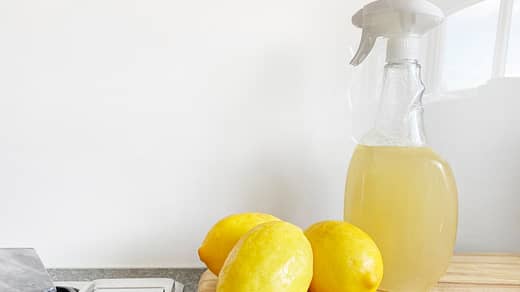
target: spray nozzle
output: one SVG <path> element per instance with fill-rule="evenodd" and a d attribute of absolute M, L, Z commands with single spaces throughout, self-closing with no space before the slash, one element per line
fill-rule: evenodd
<path fill-rule="evenodd" d="M 406 59 L 416 59 L 419 52 L 419 40 L 421 36 L 442 22 L 444 15 L 441 9 L 432 3 L 426 0 L 380 0 L 370 3 L 365 6 L 352 17 L 352 23 L 363 30 L 360 45 L 355 55 L 350 63 L 355 66 L 359 65 L 368 56 L 374 45 L 377 38 L 382 37 L 388 38 L 387 55 L 387 61 L 401 60 Z"/>

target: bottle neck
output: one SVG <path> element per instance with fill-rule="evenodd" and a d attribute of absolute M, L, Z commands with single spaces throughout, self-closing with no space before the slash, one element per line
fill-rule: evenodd
<path fill-rule="evenodd" d="M 389 63 L 385 66 L 382 94 L 379 107 L 373 129 L 361 140 L 363 144 L 378 146 L 425 146 L 426 142 L 423 125 L 423 117 L 422 96 L 424 92 L 424 85 L 421 79 L 421 69 L 419 64 L 414 60 L 405 60 L 397 62 Z"/>

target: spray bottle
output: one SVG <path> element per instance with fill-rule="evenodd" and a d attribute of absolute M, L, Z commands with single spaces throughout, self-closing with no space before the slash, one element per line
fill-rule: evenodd
<path fill-rule="evenodd" d="M 457 189 L 450 166 L 427 145 L 423 124 L 422 96 L 425 88 L 421 79 L 421 68 L 418 62 L 421 37 L 443 21 L 443 12 L 435 5 L 425 0 L 379 0 L 369 4 L 355 14 L 352 19 L 353 24 L 363 30 L 359 49 L 350 64 L 360 65 L 370 52 L 378 38 L 387 38 L 387 53 L 383 84 L 379 107 L 371 130 L 362 137 L 352 157 L 348 173 L 345 194 L 345 219 L 366 231 L 378 245 L 383 255 L 384 273 L 380 291 L 412 292 L 429 291 L 446 270 L 454 247 L 457 225 Z"/>

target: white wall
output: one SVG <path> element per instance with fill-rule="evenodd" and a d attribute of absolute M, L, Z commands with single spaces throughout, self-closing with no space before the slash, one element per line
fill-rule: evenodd
<path fill-rule="evenodd" d="M 56 267 L 199 266 L 195 252 L 206 231 L 218 218 L 236 211 L 268 211 L 305 227 L 316 220 L 342 217 L 344 179 L 352 147 L 348 98 L 348 47 L 357 44 L 359 32 L 349 24 L 349 16 L 365 1 L 242 1 L 238 0 L 154 1 L 145 0 L 43 1 L 0 1 L 0 176 L 0 246 L 29 246 L 37 248 L 47 265 Z M 514 184 L 501 184 L 504 176 L 492 176 L 488 185 L 474 184 L 475 156 L 463 155 L 443 138 L 449 118 L 431 129 L 433 142 L 453 163 L 461 191 L 461 250 L 506 250 L 520 246 L 519 236 L 511 236 L 500 242 L 488 238 L 505 234 L 520 211 L 514 208 Z M 500 163 L 516 150 L 512 144 L 502 144 L 508 149 L 496 160 L 484 160 L 482 168 L 492 170 L 518 170 L 514 164 L 502 169 Z M 502 213 L 502 218 L 487 221 L 485 232 L 477 233 L 485 218 L 475 219 L 484 210 L 490 215 Z M 489 186 L 501 186 L 493 190 L 502 199 L 494 201 L 483 189 Z M 468 143 L 451 128 L 450 143 Z M 485 114 L 486 104 L 482 104 L 473 112 L 476 120 Z M 497 112 L 498 125 L 515 126 Z M 477 157 L 496 153 L 492 144 Z M 474 134 L 472 142 L 479 144 L 488 138 Z"/>
<path fill-rule="evenodd" d="M 346 47 L 355 37 L 355 29 L 348 26 L 347 17 L 361 3 L 356 1 L 244 1 L 240 0 L 158 1 L 79 1 L 55 0 L 51 1 L 0 1 L 0 170 L 2 181 L 0 188 L 0 246 L 35 246 L 48 266 L 199 266 L 196 250 L 205 233 L 218 218 L 233 212 L 256 211 L 270 212 L 305 226 L 320 218 L 341 218 L 344 174 L 352 146 L 348 139 Z"/>

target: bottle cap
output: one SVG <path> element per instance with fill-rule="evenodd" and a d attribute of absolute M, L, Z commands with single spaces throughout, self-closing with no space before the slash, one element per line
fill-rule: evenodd
<path fill-rule="evenodd" d="M 363 30 L 360 44 L 357 52 L 350 63 L 355 66 L 359 65 L 368 56 L 374 45 L 378 37 L 384 37 L 388 39 L 387 50 L 387 62 L 393 62 L 406 59 L 417 60 L 420 51 L 419 44 L 421 36 L 441 23 L 444 18 L 444 14 L 441 9 L 432 3 L 426 0 L 379 0 L 367 4 L 352 17 L 352 23 Z"/>

